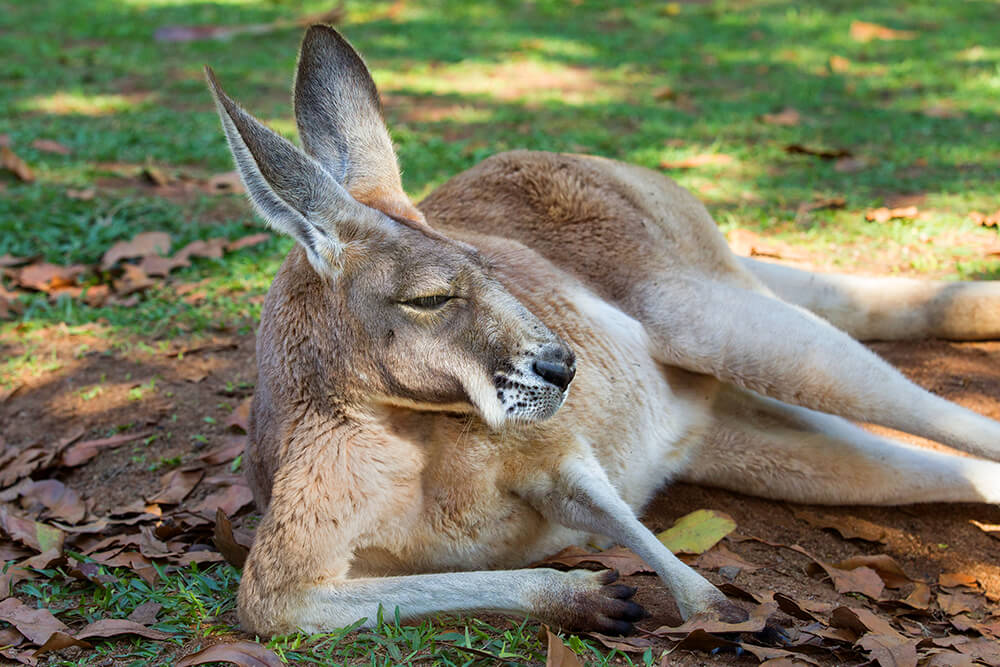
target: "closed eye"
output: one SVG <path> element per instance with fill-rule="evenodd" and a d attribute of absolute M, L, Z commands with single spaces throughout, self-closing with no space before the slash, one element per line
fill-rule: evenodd
<path fill-rule="evenodd" d="M 425 310 L 434 310 L 440 308 L 454 297 L 444 294 L 432 295 L 419 297 L 402 302 L 402 304 L 416 309 Z"/>

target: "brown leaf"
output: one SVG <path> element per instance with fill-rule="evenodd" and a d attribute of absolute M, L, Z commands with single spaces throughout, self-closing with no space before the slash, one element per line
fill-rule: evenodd
<path fill-rule="evenodd" d="M 805 510 L 794 511 L 794 516 L 816 527 L 834 530 L 846 539 L 859 539 L 872 542 L 886 543 L 886 529 L 866 520 L 851 516 L 843 516 L 831 515 Z"/>
<path fill-rule="evenodd" d="M 141 267 L 131 264 L 125 264 L 123 267 L 124 272 L 121 277 L 113 282 L 113 287 L 118 296 L 122 297 L 142 291 L 157 283 L 149 277 Z"/>
<path fill-rule="evenodd" d="M 830 625 L 834 627 L 847 628 L 860 635 L 870 632 L 886 636 L 895 637 L 901 641 L 905 638 L 895 630 L 886 620 L 863 608 L 841 606 L 836 608 L 831 612 Z"/>
<path fill-rule="evenodd" d="M 831 209 L 843 209 L 846 205 L 846 199 L 840 195 L 833 197 L 827 197 L 815 199 L 811 201 L 801 203 L 797 209 L 797 215 L 803 215 L 814 210 Z"/>
<path fill-rule="evenodd" d="M 56 141 L 45 139 L 35 139 L 30 145 L 34 148 L 40 151 L 62 155 L 68 155 L 72 152 L 70 148 Z"/>
<path fill-rule="evenodd" d="M 241 402 L 233 411 L 229 417 L 223 422 L 225 427 L 231 429 L 237 429 L 247 433 L 249 432 L 249 421 L 252 402 L 252 397 L 248 397 Z"/>
<path fill-rule="evenodd" d="M 76 638 L 62 631 L 55 631 L 49 637 L 33 654 L 33 658 L 48 652 L 57 651 L 70 647 L 93 648 L 91 644 Z"/>
<path fill-rule="evenodd" d="M 791 107 L 787 107 L 776 113 L 770 114 L 763 114 L 760 118 L 764 123 L 782 126 L 795 126 L 800 124 L 801 120 L 801 114 L 795 109 Z"/>
<path fill-rule="evenodd" d="M 4 505 L 0 507 L 0 527 L 10 538 L 23 544 L 39 552 L 45 552 L 51 550 L 61 551 L 65 538 L 64 532 L 54 527 L 19 516 L 10 512 L 8 506 Z"/>
<path fill-rule="evenodd" d="M 214 662 L 225 662 L 234 664 L 240 667 L 284 667 L 284 663 L 280 659 L 273 651 L 255 642 L 243 641 L 221 643 L 187 656 L 176 663 L 176 667 L 186 667 Z"/>
<path fill-rule="evenodd" d="M 905 598 L 901 602 L 915 609 L 922 610 L 926 610 L 930 606 L 931 596 L 930 588 L 925 583 L 917 582 L 913 591 Z"/>
<path fill-rule="evenodd" d="M 130 621 L 143 625 L 148 625 L 156 622 L 156 616 L 162 608 L 162 604 L 152 601 L 147 601 L 137 606 L 127 617 Z"/>
<path fill-rule="evenodd" d="M 151 498 L 146 502 L 162 504 L 179 504 L 190 493 L 203 477 L 204 472 L 200 470 L 182 470 L 178 469 L 169 472 L 160 477 L 161 489 Z"/>
<path fill-rule="evenodd" d="M 216 258 L 222 258 L 227 242 L 224 238 L 214 238 L 213 239 L 192 241 L 177 252 L 173 257 L 187 260 L 191 257 Z"/>
<path fill-rule="evenodd" d="M 85 272 L 87 267 L 83 265 L 60 266 L 45 262 L 41 262 L 21 268 L 14 280 L 24 288 L 47 292 L 63 287 L 76 285 L 77 279 L 81 274 Z"/>
<path fill-rule="evenodd" d="M 782 593 L 774 593 L 774 599 L 781 611 L 797 619 L 808 621 L 823 621 L 826 615 L 832 610 L 833 606 L 827 603 L 812 601 L 804 601 L 796 600 Z"/>
<path fill-rule="evenodd" d="M 732 164 L 736 161 L 732 156 L 725 154 L 699 154 L 675 161 L 663 160 L 659 163 L 660 167 L 666 169 L 687 169 L 708 166 L 720 166 Z"/>
<path fill-rule="evenodd" d="M 116 243 L 103 254 L 101 262 L 101 270 L 108 270 L 118 262 L 124 259 L 138 258 L 159 255 L 165 255 L 169 253 L 171 245 L 170 235 L 164 232 L 145 232 L 136 235 L 129 241 L 121 241 Z"/>
<path fill-rule="evenodd" d="M 217 511 L 221 510 L 228 516 L 234 516 L 241 510 L 253 502 L 253 494 L 249 487 L 241 484 L 230 486 L 223 490 L 207 496 L 193 511 L 197 512 L 209 517 L 216 515 Z"/>
<path fill-rule="evenodd" d="M 232 435 L 227 437 L 226 444 L 202 455 L 198 458 L 209 465 L 215 465 L 232 461 L 242 454 L 247 443 L 247 435 Z"/>
<path fill-rule="evenodd" d="M 613 637 L 594 632 L 591 632 L 586 635 L 595 639 L 608 648 L 628 653 L 642 653 L 655 644 L 651 640 L 641 637 L 636 636 L 620 637 Z"/>
<path fill-rule="evenodd" d="M 214 175 L 210 177 L 206 185 L 208 191 L 218 193 L 242 194 L 246 191 L 237 171 L 231 171 Z"/>
<path fill-rule="evenodd" d="M 729 549 L 723 544 L 719 542 L 714 548 L 698 557 L 694 564 L 698 567 L 709 570 L 718 570 L 724 567 L 736 568 L 750 573 L 763 567 L 747 561 L 740 556 Z"/>
<path fill-rule="evenodd" d="M 853 154 L 849 150 L 840 148 L 834 149 L 828 149 L 812 147 L 808 147 L 800 144 L 791 144 L 785 146 L 784 150 L 788 153 L 809 155 L 828 160 L 849 157 Z"/>
<path fill-rule="evenodd" d="M 958 587 L 977 588 L 977 580 L 975 576 L 965 573 L 942 573 L 939 577 L 938 582 L 940 586 L 948 588 Z"/>
<path fill-rule="evenodd" d="M 861 567 L 867 567 L 873 569 L 880 577 L 888 588 L 898 589 L 912 582 L 895 560 L 884 554 L 852 557 L 836 564 L 837 569 L 851 570 Z"/>
<path fill-rule="evenodd" d="M 161 640 L 171 638 L 172 634 L 146 627 L 132 620 L 122 619 L 102 619 L 89 624 L 75 634 L 80 639 L 95 637 L 106 638 L 129 634 L 137 635 L 148 639 Z"/>
<path fill-rule="evenodd" d="M 227 244 L 225 248 L 226 252 L 232 252 L 247 247 L 263 243 L 271 239 L 273 235 L 266 233 L 258 233 L 237 239 Z"/>
<path fill-rule="evenodd" d="M 50 479 L 35 482 L 22 494 L 21 498 L 39 503 L 49 510 L 52 517 L 61 519 L 70 523 L 77 523 L 83 520 L 86 513 L 86 508 L 76 492 L 57 480 Z"/>
<path fill-rule="evenodd" d="M 216 513 L 216 520 L 214 530 L 214 543 L 225 558 L 227 562 L 238 569 L 242 569 L 246 561 L 249 552 L 248 548 L 238 543 L 234 534 L 230 520 L 220 508 Z"/>
<path fill-rule="evenodd" d="M 831 55 L 828 62 L 830 70 L 835 73 L 844 73 L 848 72 L 851 66 L 850 60 L 844 57 L 837 55 Z"/>
<path fill-rule="evenodd" d="M 100 449 L 119 446 L 149 436 L 151 432 L 146 431 L 137 433 L 117 435 L 107 438 L 80 442 L 63 451 L 61 464 L 66 467 L 74 467 L 83 464 L 98 455 Z"/>
<path fill-rule="evenodd" d="M 547 648 L 546 667 L 583 667 L 583 664 L 574 652 L 566 646 L 562 640 L 546 626 L 547 644 Z"/>
<path fill-rule="evenodd" d="M 28 476 L 37 470 L 45 468 L 51 463 L 54 453 L 46 449 L 31 446 L 21 451 L 10 461 L 0 468 L 0 487 L 7 487 Z"/>
<path fill-rule="evenodd" d="M 669 636 L 686 635 L 696 631 L 701 631 L 709 633 L 728 633 L 759 632 L 763 630 L 768 619 L 778 610 L 777 602 L 770 601 L 760 605 L 751 611 L 749 619 L 738 623 L 728 623 L 707 615 L 696 615 L 678 627 L 662 626 L 653 631 L 652 634 L 662 636 Z"/>
<path fill-rule="evenodd" d="M 342 22 L 345 14 L 344 3 L 341 2 L 331 10 L 304 15 L 292 20 L 280 19 L 267 23 L 232 25 L 171 25 L 158 27 L 154 33 L 154 40 L 162 42 L 182 42 L 202 40 L 229 40 L 237 35 L 244 34 L 262 35 L 292 27 L 303 27 L 317 23 L 332 25 Z M 390 6 L 389 13 L 394 10 Z"/>
<path fill-rule="evenodd" d="M 70 188 L 65 191 L 66 196 L 72 199 L 83 201 L 89 201 L 95 198 L 97 191 L 95 187 L 87 187 L 89 188 L 77 189 Z"/>
<path fill-rule="evenodd" d="M 977 224 L 986 227 L 996 227 L 1000 226 L 1000 208 L 997 211 L 991 214 L 985 215 L 977 211 L 973 211 L 969 213 L 969 217 Z"/>
<path fill-rule="evenodd" d="M 24 182 L 32 182 L 36 179 L 32 170 L 23 159 L 16 155 L 9 147 L 0 145 L 0 169 L 7 170 L 13 173 L 19 179 Z"/>
<path fill-rule="evenodd" d="M 874 40 L 909 40 L 917 37 L 917 33 L 913 31 L 896 30 L 878 24 L 855 20 L 851 23 L 849 31 L 850 37 L 856 41 L 864 43 Z"/>
<path fill-rule="evenodd" d="M 191 551 L 173 559 L 178 565 L 185 566 L 194 563 L 219 562 L 226 561 L 226 558 L 220 553 L 212 551 Z"/>
<path fill-rule="evenodd" d="M 39 256 L 26 256 L 24 257 L 14 256 L 8 253 L 6 253 L 0 257 L 0 268 L 5 268 L 21 266 L 39 259 Z"/>
<path fill-rule="evenodd" d="M 942 610 L 947 614 L 953 616 L 966 612 L 973 611 L 979 606 L 979 602 L 976 596 L 967 593 L 959 592 L 952 593 L 940 592 L 937 596 L 937 601 Z"/>
<path fill-rule="evenodd" d="M 10 597 L 0 602 L 0 620 L 6 621 L 12 625 L 31 642 L 40 646 L 44 644 L 54 632 L 68 632 L 69 628 L 46 609 L 37 609 L 28 607 L 17 598 Z"/>
<path fill-rule="evenodd" d="M 784 665 L 791 667 L 798 665 L 805 664 L 818 665 L 818 663 L 813 659 L 800 653 L 778 648 L 755 645 L 744 642 L 740 642 L 739 647 L 753 655 L 760 661 L 762 665 L 767 665 L 771 667 L 778 667 Z"/>
<path fill-rule="evenodd" d="M 893 219 L 912 219 L 918 217 L 918 210 L 916 206 L 907 206 L 909 207 L 895 208 L 893 209 L 882 207 L 865 212 L 865 219 L 870 222 L 876 222 L 883 223 Z"/>
<path fill-rule="evenodd" d="M 874 660 L 882 667 L 917 667 L 917 656 L 916 649 L 917 639 L 908 639 L 898 640 L 894 637 L 875 633 L 869 633 L 860 638 L 856 644 L 869 652 L 869 657 Z"/>
<path fill-rule="evenodd" d="M 148 276 L 165 277 L 174 269 L 190 266 L 190 262 L 187 258 L 175 257 L 145 256 L 138 265 L 138 268 Z"/>
<path fill-rule="evenodd" d="M 78 579 L 88 581 L 102 585 L 107 584 L 112 584 L 118 582 L 118 578 L 112 575 L 103 573 L 100 565 L 93 562 L 88 562 L 77 564 L 68 571 L 69 576 Z"/>
<path fill-rule="evenodd" d="M 828 575 L 838 593 L 860 593 L 874 599 L 878 599 L 885 588 L 884 582 L 876 571 L 867 567 L 859 567 L 848 570 L 843 570 L 817 559 L 806 569 L 811 575 L 823 571 Z"/>
<path fill-rule="evenodd" d="M 711 634 L 701 629 L 696 629 L 681 640 L 671 651 L 681 650 L 713 652 L 718 649 L 729 649 L 734 650 L 739 647 L 739 643 Z M 661 665 L 668 665 L 671 663 L 661 661 Z"/>
<path fill-rule="evenodd" d="M 551 556 L 533 564 L 533 566 L 540 566 L 561 565 L 572 568 L 577 567 L 584 563 L 594 563 L 610 569 L 616 569 L 623 577 L 638 573 L 651 573 L 655 572 L 644 561 L 631 551 L 623 547 L 617 546 L 599 553 L 590 552 L 577 546 L 570 546 Z"/>

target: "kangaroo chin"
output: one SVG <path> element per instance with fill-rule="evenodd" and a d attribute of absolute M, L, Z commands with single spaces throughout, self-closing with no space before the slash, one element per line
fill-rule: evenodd
<path fill-rule="evenodd" d="M 246 632 L 328 631 L 389 608 L 405 618 L 440 612 L 497 611 L 532 615 L 566 628 L 626 634 L 643 612 L 612 573 L 523 568 L 541 557 L 598 535 L 629 547 L 659 573 L 685 617 L 700 613 L 731 621 L 745 617 L 744 611 L 666 549 L 636 517 L 667 480 L 681 479 L 805 503 L 1000 502 L 1000 424 L 918 389 L 855 340 L 943 335 L 968 339 L 1000 336 L 1000 285 L 867 279 L 813 274 L 732 256 L 706 210 L 693 196 L 659 173 L 602 158 L 522 151 L 500 154 L 451 179 L 416 207 L 405 194 L 374 82 L 359 54 L 332 28 L 314 25 L 304 36 L 295 79 L 294 104 L 301 149 L 263 125 L 226 95 L 210 70 L 206 72 L 228 143 L 252 204 L 269 225 L 297 241 L 268 291 L 258 334 L 258 376 L 244 466 L 262 517 L 241 581 L 237 610 Z M 914 448 L 861 430 L 848 420 L 872 422 L 943 442 L 979 458 Z"/>

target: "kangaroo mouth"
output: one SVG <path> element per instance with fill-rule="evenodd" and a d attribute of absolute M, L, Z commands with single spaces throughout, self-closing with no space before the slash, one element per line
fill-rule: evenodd
<path fill-rule="evenodd" d="M 563 405 L 569 393 L 568 382 L 564 389 L 540 378 L 536 379 L 518 371 L 494 374 L 493 380 L 497 399 L 501 405 L 506 419 L 519 422 L 531 422 L 542 421 L 552 417 Z"/>

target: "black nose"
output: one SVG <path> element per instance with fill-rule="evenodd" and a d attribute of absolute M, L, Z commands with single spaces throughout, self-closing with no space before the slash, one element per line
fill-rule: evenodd
<path fill-rule="evenodd" d="M 535 373 L 546 381 L 556 386 L 565 391 L 575 376 L 575 364 L 571 362 L 557 361 L 536 360 L 533 364 L 533 369 Z"/>

